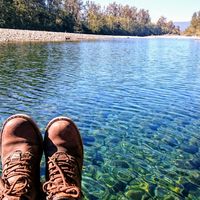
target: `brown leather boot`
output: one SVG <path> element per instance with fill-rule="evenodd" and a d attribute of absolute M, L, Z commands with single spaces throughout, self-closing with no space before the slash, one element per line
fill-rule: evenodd
<path fill-rule="evenodd" d="M 2 177 L 0 181 L 0 200 L 36 200 L 40 199 L 39 194 L 40 196 L 40 162 L 42 154 L 42 137 L 38 128 L 34 121 L 30 117 L 26 115 L 21 115 L 17 114 L 10 117 L 6 120 L 3 126 L 1 133 L 1 149 L 2 171 Z"/>
<path fill-rule="evenodd" d="M 76 199 L 82 199 L 81 184 L 81 178 L 83 162 L 83 149 L 82 140 L 79 132 L 76 126 L 73 121 L 68 118 L 64 117 L 58 117 L 49 122 L 47 126 L 44 141 L 44 150 L 46 158 L 46 178 L 47 182 L 43 185 L 43 189 L 47 196 L 47 200 Z"/>

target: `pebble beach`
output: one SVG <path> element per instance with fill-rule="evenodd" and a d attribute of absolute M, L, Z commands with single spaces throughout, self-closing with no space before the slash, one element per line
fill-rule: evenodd
<path fill-rule="evenodd" d="M 123 38 L 139 38 L 141 37 L 133 36 L 119 36 L 99 35 L 86 34 L 72 33 L 57 32 L 39 31 L 26 30 L 12 29 L 8 29 L 0 28 L 0 43 L 19 42 L 54 42 L 73 41 L 94 40 L 105 40 Z M 152 36 L 142 37 L 145 38 L 163 38 L 182 39 L 200 39 L 200 37 L 193 36 L 189 36 L 169 35 L 165 35 L 163 36 Z"/>
<path fill-rule="evenodd" d="M 70 33 L 58 32 L 38 31 L 27 30 L 9 29 L 2 29 L 1 27 L 0 32 L 0 42 L 45 42 L 54 42 L 73 41 L 90 40 L 105 39 L 109 39 L 114 37 L 112 36 L 108 36 L 84 34 Z"/>

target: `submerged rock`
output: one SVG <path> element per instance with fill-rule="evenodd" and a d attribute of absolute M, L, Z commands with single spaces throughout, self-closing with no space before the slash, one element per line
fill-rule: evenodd
<path fill-rule="evenodd" d="M 95 137 L 91 136 L 85 136 L 84 135 L 83 140 L 84 145 L 88 146 L 92 146 L 95 141 Z"/>
<path fill-rule="evenodd" d="M 121 181 L 118 181 L 114 186 L 113 188 L 114 192 L 118 193 L 120 190 L 121 192 L 124 191 L 127 185 L 127 184 Z"/>
<path fill-rule="evenodd" d="M 179 200 L 179 198 L 169 195 L 169 196 L 164 197 L 164 200 Z"/>
<path fill-rule="evenodd" d="M 128 199 L 137 200 L 150 199 L 150 196 L 144 191 L 140 189 L 131 189 L 125 193 L 125 195 Z"/>
<path fill-rule="evenodd" d="M 128 162 L 124 161 L 120 160 L 122 161 L 118 160 L 120 161 L 116 161 L 113 163 L 113 167 L 114 166 L 127 169 L 130 168 L 131 168 L 131 167 Z"/>
<path fill-rule="evenodd" d="M 168 137 L 164 139 L 168 145 L 170 145 L 172 147 L 178 146 L 178 142 L 175 138 L 169 137 Z"/>
<path fill-rule="evenodd" d="M 189 177 L 190 182 L 191 182 L 199 186 L 200 186 L 200 172 L 198 171 L 199 172 L 194 171 L 193 173 L 192 171 L 192 175 L 191 173 Z"/>
<path fill-rule="evenodd" d="M 186 146 L 182 148 L 183 150 L 184 151 L 188 153 L 194 154 L 198 152 L 199 148 L 197 146 L 193 145 L 189 145 L 187 146 Z"/>
<path fill-rule="evenodd" d="M 194 191 L 198 189 L 197 185 L 196 185 L 192 183 L 188 182 L 183 184 L 184 189 L 182 193 L 186 198 L 191 190 Z"/>
<path fill-rule="evenodd" d="M 200 159 L 192 159 L 194 160 L 190 160 L 189 162 L 191 166 L 195 169 L 199 169 L 200 167 Z"/>

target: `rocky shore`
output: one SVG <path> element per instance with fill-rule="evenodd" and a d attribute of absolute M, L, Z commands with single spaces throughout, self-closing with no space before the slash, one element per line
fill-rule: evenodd
<path fill-rule="evenodd" d="M 0 28 L 0 43 L 17 42 L 53 42 L 72 41 L 92 40 L 105 40 L 121 38 L 138 38 L 140 37 L 124 36 L 114 36 L 98 35 L 86 34 L 68 33 L 58 32 L 38 31 L 23 30 L 13 29 L 4 29 Z M 166 35 L 168 36 L 149 36 L 144 38 L 167 38 L 186 39 L 190 38 L 193 39 L 200 39 L 199 37 L 176 36 L 171 36 Z"/>
<path fill-rule="evenodd" d="M 46 42 L 50 41 L 54 42 L 65 41 L 73 41 L 90 40 L 105 39 L 109 39 L 113 37 L 111 36 L 94 35 L 86 34 L 66 33 L 62 32 L 58 32 L 38 31 L 25 30 L 11 29 L 4 29 L 0 28 L 0 42 L 30 42 L 28 41 L 35 42 Z"/>

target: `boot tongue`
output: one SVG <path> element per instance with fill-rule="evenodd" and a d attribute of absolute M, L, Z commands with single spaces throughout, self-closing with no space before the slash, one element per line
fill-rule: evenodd
<path fill-rule="evenodd" d="M 55 161 L 59 162 L 60 161 L 64 161 L 66 163 L 72 163 L 70 164 L 74 163 L 74 157 L 67 153 L 68 152 L 61 151 L 59 151 L 55 153 L 54 156 Z"/>
<path fill-rule="evenodd" d="M 60 162 L 64 162 L 66 163 L 70 160 L 70 156 L 66 154 L 67 153 L 60 151 L 62 152 L 56 152 L 54 155 L 54 160 L 55 162 L 59 167 L 62 173 L 63 173 L 65 172 L 62 169 L 62 165 L 61 167 Z M 57 174 L 52 175 L 55 177 L 54 183 L 58 186 L 63 185 L 65 181 L 66 180 L 62 178 L 64 178 L 64 173 L 63 175 L 63 177 L 60 173 L 60 171 L 57 171 Z M 53 167 L 54 164 L 50 163 L 49 168 Z"/>
<path fill-rule="evenodd" d="M 67 161 L 69 160 L 69 156 L 65 154 L 67 153 L 63 152 L 57 152 L 56 155 L 56 159 L 59 160 L 63 160 L 63 159 Z"/>
<path fill-rule="evenodd" d="M 19 160 L 20 161 L 22 156 L 22 152 L 19 150 L 15 151 L 10 157 L 11 161 L 15 161 Z"/>

